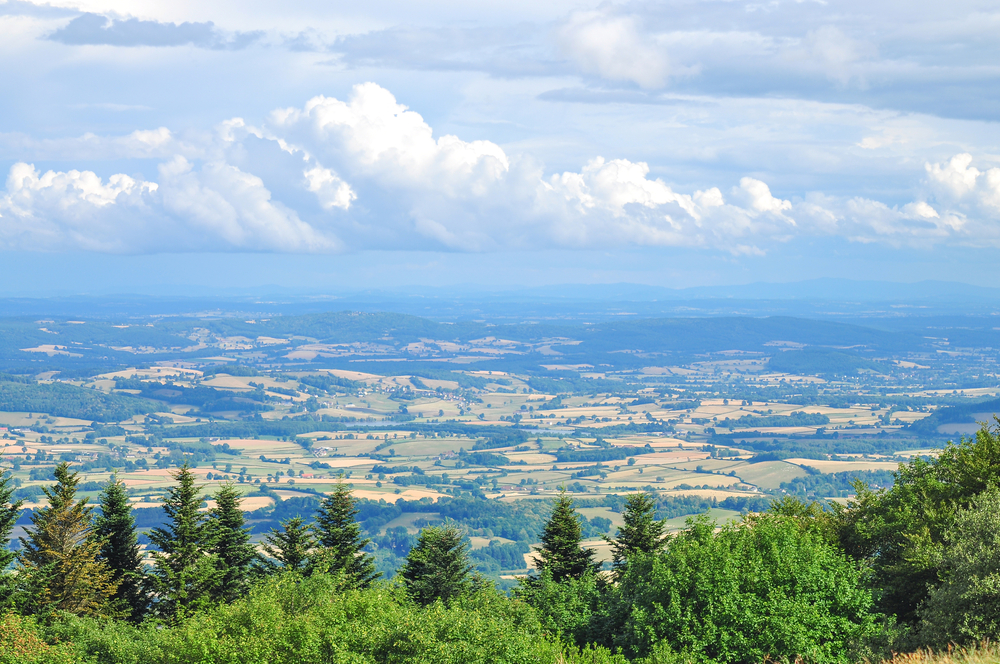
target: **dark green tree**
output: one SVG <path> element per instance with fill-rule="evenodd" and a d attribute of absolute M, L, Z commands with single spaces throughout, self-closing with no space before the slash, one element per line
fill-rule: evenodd
<path fill-rule="evenodd" d="M 427 605 L 439 600 L 446 603 L 468 592 L 472 586 L 469 576 L 472 568 L 469 562 L 467 547 L 463 542 L 463 534 L 454 527 L 427 527 L 420 532 L 417 544 L 410 551 L 400 574 L 408 593 L 413 600 L 422 605 Z"/>
<path fill-rule="evenodd" d="M 939 581 L 939 566 L 946 533 L 952 526 L 959 510 L 969 507 L 978 495 L 993 486 L 1000 485 L 1000 419 L 995 427 L 983 426 L 971 440 L 961 440 L 958 445 L 949 443 L 936 459 L 928 461 L 918 458 L 899 466 L 893 486 L 887 490 L 874 491 L 860 483 L 855 484 L 856 498 L 845 506 L 833 505 L 835 512 L 832 526 L 843 550 L 869 565 L 873 572 L 871 579 L 880 610 L 913 625 L 918 621 L 917 608 Z"/>
<path fill-rule="evenodd" d="M 568 578 L 578 579 L 589 573 L 598 571 L 600 564 L 593 561 L 595 551 L 581 548 L 582 534 L 581 518 L 575 510 L 572 500 L 563 488 L 555 502 L 550 518 L 544 528 L 541 540 L 542 546 L 535 549 L 538 554 L 534 559 L 537 568 L 541 571 L 548 571 L 556 583 Z"/>
<path fill-rule="evenodd" d="M 210 553 L 214 556 L 217 569 L 216 585 L 213 591 L 213 599 L 229 603 L 245 594 L 249 587 L 252 567 L 257 555 L 253 546 L 250 542 L 250 533 L 246 526 L 243 512 L 241 508 L 241 495 L 232 483 L 226 483 L 215 495 L 216 505 L 210 511 L 207 524 L 211 542 Z"/>
<path fill-rule="evenodd" d="M 31 611 L 41 613 L 52 611 L 63 611 L 80 615 L 106 615 L 113 609 L 111 601 L 117 591 L 117 585 L 105 562 L 98 559 L 101 543 L 93 536 L 92 513 L 94 508 L 87 504 L 87 498 L 76 500 L 78 474 L 69 470 L 67 463 L 63 462 L 55 468 L 56 485 L 43 489 L 49 505 L 34 512 L 31 518 L 32 526 L 28 529 L 26 538 L 20 538 L 21 545 L 19 579 L 23 581 Z"/>
<path fill-rule="evenodd" d="M 208 554 L 212 544 L 210 531 L 204 515 L 199 512 L 202 498 L 189 465 L 186 461 L 172 476 L 177 482 L 169 491 L 163 506 L 170 523 L 164 528 L 155 528 L 149 533 L 150 540 L 160 550 L 153 553 L 154 569 L 149 578 L 158 598 L 154 608 L 163 617 L 180 620 L 190 613 L 209 606 L 218 574 L 214 558 Z"/>
<path fill-rule="evenodd" d="M 301 572 L 305 571 L 309 563 L 315 543 L 310 527 L 306 525 L 301 517 L 295 517 L 281 522 L 281 530 L 273 529 L 265 536 L 264 552 L 279 565 L 269 561 L 269 571 L 279 570 Z"/>
<path fill-rule="evenodd" d="M 767 661 L 805 661 L 834 664 L 861 661 L 866 654 L 858 648 L 879 636 L 881 617 L 872 610 L 872 595 L 865 586 L 863 570 L 825 537 L 820 529 L 798 518 L 766 513 L 747 516 L 742 523 L 725 524 L 720 529 L 704 515 L 690 520 L 687 529 L 669 541 L 663 553 L 636 556 L 626 568 L 619 583 L 611 588 L 601 642 L 615 649 L 620 647 L 628 658 L 650 657 L 650 661 L 691 661 L 736 664 Z"/>
<path fill-rule="evenodd" d="M 997 640 L 1000 636 L 1000 518 L 1000 491 L 992 489 L 979 495 L 968 509 L 961 510 L 956 516 L 955 523 L 945 534 L 945 542 L 938 567 L 941 583 L 932 589 L 918 611 L 921 621 L 916 634 L 916 645 L 944 648 L 955 643 L 965 645 Z"/>
<path fill-rule="evenodd" d="M 661 551 L 665 543 L 665 520 L 655 519 L 656 499 L 647 493 L 637 493 L 627 496 L 622 516 L 624 523 L 618 530 L 615 539 L 605 536 L 604 539 L 611 544 L 613 565 L 616 576 L 620 576 L 630 557 L 638 553 L 648 554 Z"/>
<path fill-rule="evenodd" d="M 139 546 L 135 521 L 124 483 L 115 476 L 100 494 L 100 512 L 94 520 L 94 535 L 101 542 L 99 559 L 105 562 L 118 586 L 114 599 L 118 602 L 120 608 L 128 613 L 130 619 L 136 622 L 141 621 L 149 605 L 149 598 L 143 586 L 144 572 L 141 550 Z"/>
<path fill-rule="evenodd" d="M 10 549 L 10 538 L 23 504 L 22 500 L 12 501 L 11 498 L 15 489 L 12 476 L 6 473 L 0 473 L 0 614 L 13 607 L 15 600 L 15 578 L 10 569 L 17 556 L 15 552 Z"/>
<path fill-rule="evenodd" d="M 360 527 L 354 518 L 358 512 L 349 488 L 342 481 L 337 484 L 335 491 L 323 500 L 317 513 L 316 540 L 321 549 L 314 558 L 317 569 L 325 572 L 342 573 L 349 582 L 360 587 L 366 587 L 381 575 L 375 569 L 373 556 L 362 552 L 370 540 L 362 537 Z"/>

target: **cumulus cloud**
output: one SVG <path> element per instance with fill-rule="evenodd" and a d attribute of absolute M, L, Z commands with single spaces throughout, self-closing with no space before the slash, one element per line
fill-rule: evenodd
<path fill-rule="evenodd" d="M 669 73 L 669 65 L 667 55 L 663 48 L 641 30 L 638 17 L 616 15 L 600 11 L 573 12 L 568 21 L 558 29 L 558 42 L 564 54 L 573 60 L 585 73 L 592 74 L 614 81 L 631 81 L 645 88 L 659 88 L 665 84 Z"/>
<path fill-rule="evenodd" d="M 247 47 L 260 39 L 264 33 L 260 31 L 225 34 L 218 30 L 212 22 L 186 22 L 179 24 L 129 18 L 117 18 L 94 13 L 85 13 L 74 18 L 65 26 L 50 34 L 48 39 L 70 45 L 105 45 L 125 47 L 146 46 L 158 47 L 192 45 L 203 48 L 218 49 L 238 49 Z"/>
<path fill-rule="evenodd" d="M 1000 243 L 1000 168 L 979 169 L 968 154 L 926 166 L 926 181 L 916 185 L 913 201 L 892 205 L 864 197 L 833 197 L 815 192 L 799 197 L 777 195 L 763 178 L 744 176 L 733 187 L 726 183 L 685 191 L 653 175 L 648 163 L 621 158 L 594 157 L 575 170 L 551 173 L 528 154 L 509 154 L 497 143 L 436 134 L 424 118 L 377 84 L 358 84 L 345 100 L 319 95 L 299 107 L 277 109 L 257 126 L 236 118 L 220 123 L 200 145 L 180 141 L 166 128 L 135 132 L 116 139 L 100 139 L 123 155 L 158 160 L 156 182 L 119 173 L 103 179 L 89 170 L 41 171 L 28 163 L 15 164 L 0 195 L 0 248 L 82 249 L 113 252 L 214 251 L 331 252 L 373 248 L 481 251 L 567 247 L 657 246 L 700 247 L 737 254 L 762 254 L 775 244 L 804 236 L 836 236 L 859 242 L 932 246 L 942 243 Z"/>

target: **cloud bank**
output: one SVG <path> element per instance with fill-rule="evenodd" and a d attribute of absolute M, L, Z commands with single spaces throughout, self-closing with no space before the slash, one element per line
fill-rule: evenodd
<path fill-rule="evenodd" d="M 153 159 L 158 163 L 155 180 L 117 173 L 103 178 L 88 170 L 44 171 L 24 162 L 14 163 L 0 196 L 0 250 L 82 250 L 115 253 L 143 253 L 169 251 L 248 251 L 298 253 L 329 253 L 369 249 L 428 249 L 472 252 L 566 248 L 596 249 L 634 246 L 697 247 L 736 255 L 766 253 L 769 247 L 803 237 L 843 237 L 855 242 L 907 246 L 954 244 L 1000 245 L 1000 168 L 979 169 L 972 155 L 960 154 L 946 162 L 927 164 L 924 173 L 914 175 L 913 200 L 897 207 L 864 197 L 836 197 L 810 191 L 797 196 L 775 194 L 766 182 L 749 175 L 705 189 L 681 191 L 651 174 L 647 163 L 595 156 L 573 171 L 553 173 L 529 154 L 510 154 L 494 142 L 437 134 L 421 115 L 399 103 L 389 91 L 373 83 L 357 85 L 345 100 L 318 95 L 300 107 L 276 109 L 260 124 L 228 119 L 198 141 L 179 141 L 166 127 L 103 140 L 89 136 L 86 146 L 114 157 Z"/>

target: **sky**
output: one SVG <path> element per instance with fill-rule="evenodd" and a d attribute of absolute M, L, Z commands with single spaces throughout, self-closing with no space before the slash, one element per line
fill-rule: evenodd
<path fill-rule="evenodd" d="M 1000 273 L 1000 48 L 1000 5 L 995 2 L 708 0 L 641 2 L 414 1 L 320 2 L 89 0 L 44 3 L 0 1 L 0 294 L 186 292 L 273 286 L 311 291 L 422 286 L 455 287 L 629 282 L 672 287 L 794 281 L 826 277 L 903 281 L 938 279 L 994 286 Z"/>

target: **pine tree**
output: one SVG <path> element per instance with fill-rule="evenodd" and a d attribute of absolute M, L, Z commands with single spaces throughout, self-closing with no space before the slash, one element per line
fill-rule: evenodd
<path fill-rule="evenodd" d="M 665 520 L 655 520 L 655 497 L 645 493 L 637 493 L 627 496 L 623 516 L 624 524 L 619 528 L 615 539 L 605 536 L 604 539 L 611 544 L 613 564 L 616 575 L 620 575 L 627 565 L 629 558 L 638 553 L 652 553 L 660 551 L 664 547 L 665 537 L 664 532 L 666 525 Z"/>
<path fill-rule="evenodd" d="M 171 523 L 165 528 L 154 528 L 148 537 L 160 551 L 152 553 L 155 567 L 150 579 L 158 597 L 155 609 L 160 615 L 179 620 L 191 612 L 207 607 L 211 601 L 211 593 L 216 584 L 217 572 L 214 559 L 208 552 L 212 545 L 209 529 L 204 516 L 199 511 L 201 501 L 200 488 L 195 485 L 195 478 L 186 461 L 173 476 L 177 484 L 170 488 L 164 503 L 164 510 Z"/>
<path fill-rule="evenodd" d="M 337 484 L 335 491 L 323 500 L 317 514 L 316 539 L 322 550 L 314 557 L 320 571 L 331 572 L 342 572 L 348 581 L 360 587 L 367 587 L 381 575 L 375 570 L 373 557 L 363 552 L 363 548 L 371 541 L 362 537 L 360 527 L 354 518 L 358 512 L 348 487 L 342 481 Z"/>
<path fill-rule="evenodd" d="M 280 563 L 280 570 L 304 572 L 308 565 L 315 542 L 310 527 L 306 525 L 301 517 L 294 517 L 281 522 L 281 530 L 273 529 L 265 537 L 265 543 L 263 549 L 267 555 Z M 269 571 L 274 571 L 278 569 L 278 565 L 271 562 Z"/>
<path fill-rule="evenodd" d="M 439 599 L 446 602 L 467 592 L 471 587 L 469 576 L 472 568 L 469 562 L 466 544 L 462 543 L 463 538 L 462 533 L 453 527 L 427 527 L 420 532 L 417 544 L 410 550 L 405 564 L 400 573 L 408 593 L 413 600 L 422 605 L 428 605 Z"/>
<path fill-rule="evenodd" d="M 10 572 L 10 567 L 17 557 L 16 553 L 10 549 L 10 538 L 23 504 L 22 500 L 10 501 L 15 489 L 11 475 L 4 473 L 0 473 L 0 614 L 13 607 L 15 600 L 15 587 L 16 579 Z"/>
<path fill-rule="evenodd" d="M 100 498 L 100 512 L 94 520 L 94 534 L 101 543 L 99 559 L 105 562 L 118 586 L 114 598 L 122 609 L 128 612 L 131 621 L 140 622 L 148 608 L 149 598 L 143 587 L 144 571 L 141 551 L 138 542 L 135 520 L 124 483 L 115 476 L 102 492 Z"/>
<path fill-rule="evenodd" d="M 535 549 L 539 555 L 533 559 L 539 570 L 549 570 L 554 581 L 559 582 L 567 578 L 580 578 L 589 572 L 599 570 L 600 564 L 593 561 L 595 551 L 581 548 L 582 530 L 579 516 L 573 506 L 573 501 L 562 488 L 542 535 L 542 546 Z"/>
<path fill-rule="evenodd" d="M 229 603 L 244 595 L 249 586 L 252 565 L 258 555 L 250 541 L 250 532 L 245 526 L 244 516 L 241 506 L 240 494 L 232 483 L 226 483 L 215 496 L 216 505 L 209 513 L 208 527 L 211 532 L 212 545 L 210 551 L 214 555 L 218 572 L 217 582 L 212 596 L 217 600 Z"/>
<path fill-rule="evenodd" d="M 108 613 L 117 588 L 112 572 L 104 561 L 98 560 L 102 543 L 94 536 L 92 526 L 92 507 L 87 505 L 87 499 L 75 500 L 78 475 L 69 471 L 68 464 L 64 462 L 55 468 L 56 485 L 42 489 L 48 500 L 48 506 L 37 511 L 31 516 L 32 525 L 26 538 L 20 538 L 23 548 L 20 556 L 21 572 L 25 586 L 34 596 L 28 600 L 31 610 L 38 612 L 57 610 L 83 615 L 98 615 Z"/>

